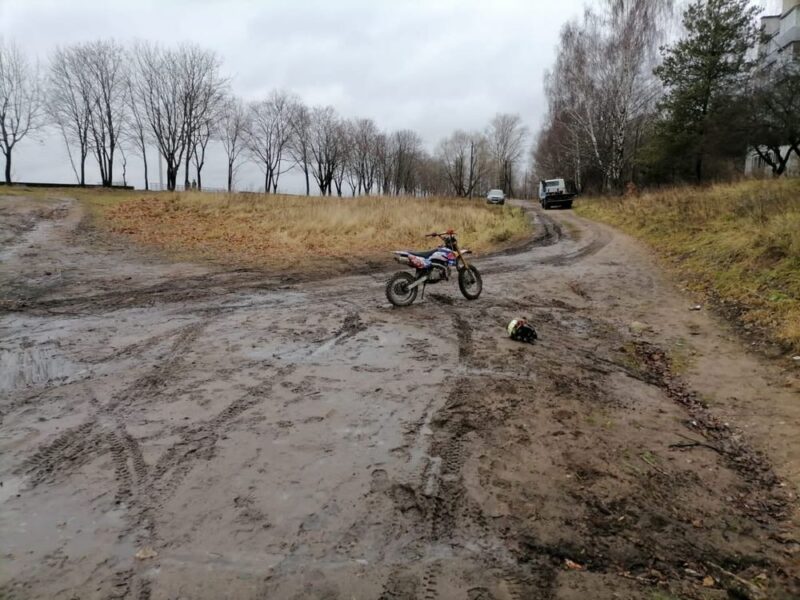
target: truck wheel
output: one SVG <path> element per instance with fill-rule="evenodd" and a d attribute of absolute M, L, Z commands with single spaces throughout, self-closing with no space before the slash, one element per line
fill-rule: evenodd
<path fill-rule="evenodd" d="M 568 209 L 572 209 L 573 202 L 572 201 L 568 201 L 565 205 L 565 208 Z"/>

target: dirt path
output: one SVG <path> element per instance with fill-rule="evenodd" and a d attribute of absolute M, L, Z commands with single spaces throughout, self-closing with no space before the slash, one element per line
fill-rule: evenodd
<path fill-rule="evenodd" d="M 129 598 L 140 600 L 187 598 L 543 599 L 797 597 L 800 548 L 795 508 L 800 482 L 800 396 L 793 375 L 746 353 L 728 330 L 665 282 L 637 243 L 563 210 L 539 215 L 539 240 L 523 251 L 479 260 L 486 288 L 480 300 L 467 303 L 452 284 L 429 289 L 424 300 L 406 309 L 392 309 L 383 298 L 384 273 L 294 284 L 253 271 L 222 271 L 189 264 L 170 264 L 91 231 L 77 204 L 65 198 L 48 202 L 1 198 L 0 241 L 0 598 Z M 515 344 L 504 337 L 504 325 L 517 315 L 534 321 L 541 337 L 534 346 Z"/>

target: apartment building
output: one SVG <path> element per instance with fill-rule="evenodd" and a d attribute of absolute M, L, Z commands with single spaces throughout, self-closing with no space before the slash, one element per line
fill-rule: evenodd
<path fill-rule="evenodd" d="M 758 54 L 761 69 L 769 69 L 785 61 L 792 60 L 800 60 L 800 0 L 783 0 L 781 13 L 762 17 L 761 22 L 762 31 L 766 36 L 767 40 L 759 45 Z M 770 168 L 762 158 L 754 152 L 748 155 L 745 165 L 745 174 L 757 176 L 770 173 Z M 787 175 L 800 175 L 800 157 L 793 153 L 787 166 Z"/>

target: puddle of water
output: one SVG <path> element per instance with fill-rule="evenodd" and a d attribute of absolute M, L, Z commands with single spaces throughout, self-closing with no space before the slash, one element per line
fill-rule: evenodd
<path fill-rule="evenodd" d="M 53 381 L 63 381 L 82 373 L 81 366 L 54 352 L 52 348 L 36 346 L 31 348 L 15 350 L 0 350 L 0 391 L 10 391 L 26 386 L 43 384 Z"/>

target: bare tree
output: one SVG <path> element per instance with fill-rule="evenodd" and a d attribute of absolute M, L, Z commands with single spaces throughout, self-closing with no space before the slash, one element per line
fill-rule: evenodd
<path fill-rule="evenodd" d="M 82 83 L 85 79 L 82 67 L 83 63 L 75 47 L 65 49 L 57 49 L 50 62 L 49 75 L 47 80 L 46 105 L 48 115 L 58 128 L 65 143 L 72 168 L 79 185 L 85 185 L 85 164 L 90 148 L 90 128 L 92 109 L 92 101 L 87 86 Z M 71 148 L 72 144 L 76 146 L 79 166 L 76 168 Z"/>
<path fill-rule="evenodd" d="M 235 173 L 240 165 L 239 159 L 245 147 L 245 138 L 248 127 L 247 114 L 244 105 L 240 99 L 235 97 L 228 97 L 221 111 L 218 135 L 226 154 L 227 160 L 227 191 L 232 192 Z"/>
<path fill-rule="evenodd" d="M 521 117 L 517 114 L 497 114 L 490 123 L 488 130 L 487 137 L 496 169 L 496 184 L 510 196 L 514 195 L 514 170 L 524 151 L 524 145 L 527 134 L 527 129 L 522 123 Z"/>
<path fill-rule="evenodd" d="M 420 158 L 417 168 L 417 193 L 424 196 L 433 195 L 445 195 L 452 193 L 447 178 L 444 173 L 441 161 L 424 153 Z"/>
<path fill-rule="evenodd" d="M 113 41 L 97 41 L 81 45 L 75 48 L 76 56 L 80 63 L 79 70 L 91 101 L 91 116 L 90 120 L 91 146 L 97 160 L 103 186 L 111 186 L 113 182 L 114 157 L 122 137 L 126 121 L 128 83 L 127 69 L 128 61 L 127 54 L 122 46 Z"/>
<path fill-rule="evenodd" d="M 294 118 L 293 112 L 298 104 L 295 98 L 285 92 L 274 90 L 267 99 L 250 104 L 248 111 L 247 145 L 254 159 L 260 164 L 265 176 L 265 193 L 276 192 L 280 175 L 292 166 L 286 159 L 292 137 Z"/>
<path fill-rule="evenodd" d="M 375 142 L 375 151 L 379 188 L 379 192 L 384 195 L 389 195 L 391 192 L 391 186 L 394 175 L 394 170 L 393 151 L 388 137 L 384 132 L 377 135 Z"/>
<path fill-rule="evenodd" d="M 10 185 L 11 181 L 12 151 L 17 144 L 41 125 L 42 102 L 41 97 L 41 87 L 38 73 L 30 65 L 13 43 L 6 43 L 0 40 L 0 149 L 5 159 L 5 182 Z"/>
<path fill-rule="evenodd" d="M 216 53 L 193 44 L 185 44 L 180 46 L 174 54 L 181 92 L 183 107 L 185 146 L 185 187 L 189 187 L 190 160 L 205 153 L 205 145 L 198 151 L 198 147 L 203 141 L 207 144 L 209 137 L 210 125 L 225 98 L 228 82 L 220 74 L 221 60 Z M 203 161 L 194 163 L 198 168 L 197 176 L 199 184 Z"/>
<path fill-rule="evenodd" d="M 194 141 L 194 145 L 192 149 L 192 158 L 195 166 L 197 190 L 202 190 L 202 169 L 205 163 L 206 149 L 212 136 L 212 128 L 211 119 L 207 119 L 198 129 L 195 135 Z"/>
<path fill-rule="evenodd" d="M 350 131 L 350 142 L 352 149 L 350 160 L 358 193 L 371 194 L 378 172 L 378 128 L 372 119 L 357 119 L 352 123 Z"/>
<path fill-rule="evenodd" d="M 538 181 L 567 175 L 572 177 L 577 187 L 581 188 L 585 158 L 584 154 L 585 148 L 580 137 L 574 128 L 570 127 L 571 123 L 570 119 L 564 119 L 555 106 L 551 106 L 546 122 L 540 130 L 534 145 L 531 150 L 532 171 Z"/>
<path fill-rule="evenodd" d="M 136 93 L 136 84 L 134 78 L 134 74 L 129 71 L 126 84 L 127 88 L 127 94 L 129 121 L 129 125 L 127 129 L 127 137 L 131 145 L 135 148 L 135 152 L 141 156 L 143 163 L 143 168 L 144 186 L 145 190 L 149 190 L 149 177 L 147 155 L 147 147 L 150 141 L 150 135 L 144 106 L 142 106 L 141 99 Z"/>
<path fill-rule="evenodd" d="M 123 186 L 127 186 L 127 157 L 125 153 L 124 145 L 120 144 L 118 148 L 121 160 L 122 166 L 122 182 Z"/>
<path fill-rule="evenodd" d="M 321 195 L 331 195 L 334 175 L 341 159 L 343 145 L 340 139 L 340 132 L 339 119 L 334 108 L 330 106 L 312 108 L 310 115 L 309 140 L 308 144 L 310 169 L 313 176 L 317 183 Z"/>
<path fill-rule="evenodd" d="M 411 130 L 401 130 L 394 133 L 392 137 L 392 151 L 394 162 L 393 173 L 394 177 L 393 188 L 396 195 L 403 193 L 413 193 L 416 187 L 415 168 L 421 155 L 422 143 L 421 139 L 417 133 Z"/>
<path fill-rule="evenodd" d="M 310 148 L 311 126 L 311 111 L 301 101 L 297 100 L 292 111 L 291 136 L 288 148 L 290 154 L 295 163 L 303 172 L 305 181 L 306 195 L 310 195 L 310 167 L 311 159 Z"/>
<path fill-rule="evenodd" d="M 341 120 L 337 124 L 335 129 L 336 139 L 336 143 L 338 150 L 338 159 L 333 170 L 333 181 L 338 197 L 342 196 L 343 183 L 346 175 L 351 166 L 352 160 L 352 149 L 351 126 L 347 121 Z"/>
<path fill-rule="evenodd" d="M 471 197 L 476 191 L 477 187 L 487 173 L 490 164 L 488 144 L 486 137 L 478 133 L 469 133 L 462 131 L 457 131 L 441 142 L 437 151 L 437 155 L 452 193 L 460 197 Z"/>
<path fill-rule="evenodd" d="M 183 45 L 174 50 L 164 49 L 156 45 L 138 44 L 133 50 L 132 57 L 135 73 L 133 80 L 134 99 L 141 108 L 157 147 L 166 164 L 168 190 L 175 190 L 179 167 L 183 164 L 185 168 L 185 183 L 188 184 L 190 163 L 199 140 L 199 133 L 209 122 L 216 106 L 225 91 L 226 82 L 219 74 L 220 61 L 216 54 L 192 45 Z"/>
<path fill-rule="evenodd" d="M 352 196 L 361 195 L 364 186 L 363 175 L 360 162 L 359 152 L 357 147 L 358 123 L 359 120 L 348 120 L 342 124 L 346 141 L 345 155 L 343 163 L 343 174 L 350 190 Z"/>
<path fill-rule="evenodd" d="M 166 164 L 168 190 L 175 190 L 178 171 L 186 146 L 186 121 L 184 115 L 183 91 L 175 52 L 165 50 L 158 46 L 146 44 L 136 44 L 133 53 L 133 62 L 135 70 L 133 81 L 135 100 L 141 106 L 156 145 Z"/>
<path fill-rule="evenodd" d="M 631 161 L 632 131 L 644 113 L 651 111 L 660 91 L 653 69 L 657 56 L 657 46 L 663 36 L 673 4 L 673 0 L 602 0 L 599 10 L 587 9 L 581 22 L 569 22 L 562 30 L 557 60 L 553 70 L 545 77 L 551 117 L 557 117 L 559 128 L 569 136 L 569 148 L 591 161 L 582 168 L 595 168 L 601 175 L 603 189 L 621 190 L 624 171 Z M 577 155 L 572 162 L 580 160 Z"/>

